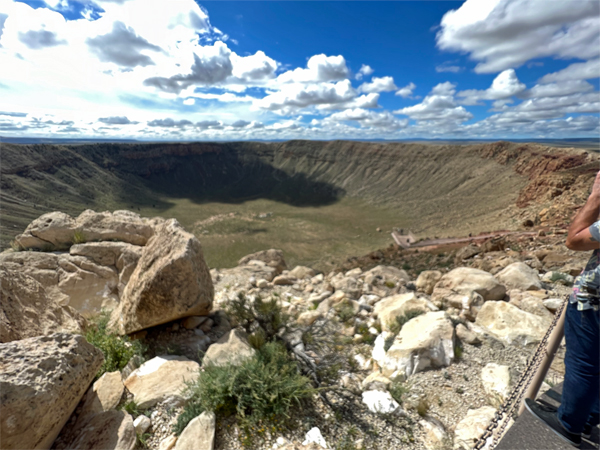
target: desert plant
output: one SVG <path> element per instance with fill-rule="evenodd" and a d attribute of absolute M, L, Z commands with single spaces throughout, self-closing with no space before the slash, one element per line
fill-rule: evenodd
<path fill-rule="evenodd" d="M 403 383 L 401 377 L 396 377 L 392 379 L 390 384 L 388 387 L 388 391 L 391 395 L 399 404 L 403 404 L 403 397 L 409 390 L 407 386 Z"/>
<path fill-rule="evenodd" d="M 24 250 L 24 249 L 19 243 L 14 240 L 13 239 L 10 243 L 10 246 L 13 252 L 20 252 Z"/>
<path fill-rule="evenodd" d="M 72 242 L 74 244 L 81 244 L 87 242 L 87 239 L 85 233 L 81 230 L 75 230 L 73 235 Z"/>
<path fill-rule="evenodd" d="M 279 300 L 275 298 L 264 300 L 258 296 L 252 303 L 243 293 L 239 293 L 237 298 L 229 302 L 225 310 L 227 316 L 231 319 L 234 324 L 242 327 L 250 334 L 260 327 L 264 333 L 265 341 L 269 341 L 273 340 L 289 321 L 289 316 L 282 311 Z"/>
<path fill-rule="evenodd" d="M 103 311 L 92 320 L 89 328 L 85 335 L 86 340 L 91 344 L 99 348 L 104 353 L 104 361 L 95 378 L 96 380 L 105 373 L 123 369 L 125 366 L 134 355 L 138 355 L 142 356 L 144 352 L 144 348 L 139 340 L 132 341 L 126 336 L 120 336 L 110 332 L 107 328 L 110 317 L 110 312 Z"/>
<path fill-rule="evenodd" d="M 296 362 L 290 359 L 284 346 L 277 342 L 267 342 L 257 352 L 255 356 L 238 366 L 215 366 L 209 365 L 201 372 L 197 381 L 188 388 L 191 394 L 191 399 L 185 407 L 184 412 L 180 415 L 174 428 L 176 434 L 180 434 L 190 421 L 203 411 L 213 411 L 217 414 L 227 415 L 235 414 L 247 436 L 251 431 L 263 429 L 268 426 L 277 428 L 287 426 L 291 421 L 290 408 L 301 405 L 317 391 L 311 386 L 310 380 L 300 374 Z"/>
<path fill-rule="evenodd" d="M 571 280 L 568 275 L 560 272 L 552 272 L 552 274 L 550 280 L 552 282 L 558 282 L 567 286 L 572 286 L 573 282 Z"/>
<path fill-rule="evenodd" d="M 135 401 L 132 400 L 122 405 L 121 409 L 125 411 L 129 414 L 135 419 L 136 418 L 142 414 L 142 412 L 139 408 L 139 407 Z"/>

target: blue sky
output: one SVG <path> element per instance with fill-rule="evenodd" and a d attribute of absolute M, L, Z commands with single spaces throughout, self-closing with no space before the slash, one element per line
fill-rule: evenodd
<path fill-rule="evenodd" d="M 26 1 L 0 0 L 0 136 L 76 137 L 81 138 L 131 138 L 153 140 L 334 139 L 482 138 L 490 139 L 591 137 L 599 135 L 600 3 L 596 0 L 501 0 L 362 2 L 255 2 L 172 0 L 70 0 Z"/>

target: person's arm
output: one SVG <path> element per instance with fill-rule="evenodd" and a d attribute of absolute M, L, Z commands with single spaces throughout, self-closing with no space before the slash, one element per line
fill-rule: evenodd
<path fill-rule="evenodd" d="M 578 212 L 569 228 L 566 245 L 569 249 L 577 251 L 586 251 L 600 248 L 600 244 L 592 235 L 588 228 L 599 219 L 600 211 L 600 172 L 598 172 L 593 185 L 592 191 L 584 207 Z"/>

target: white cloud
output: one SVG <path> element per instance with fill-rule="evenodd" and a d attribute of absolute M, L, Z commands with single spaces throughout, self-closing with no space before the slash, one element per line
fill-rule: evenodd
<path fill-rule="evenodd" d="M 359 108 L 354 109 L 350 109 L 332 114 L 325 120 L 330 121 L 355 121 L 364 127 L 372 127 L 392 130 L 403 128 L 408 125 L 408 120 L 404 119 L 400 120 L 393 116 L 389 111 L 377 112 Z"/>
<path fill-rule="evenodd" d="M 463 69 L 461 66 L 453 65 L 449 62 L 445 62 L 435 67 L 436 72 L 441 73 L 449 72 L 450 73 L 458 73 L 462 71 Z"/>
<path fill-rule="evenodd" d="M 595 0 L 556 1 L 521 0 L 467 0 L 458 9 L 450 11 L 444 15 L 441 21 L 441 28 L 437 35 L 437 46 L 443 50 L 469 53 L 471 58 L 480 62 L 474 70 L 479 73 L 492 73 L 520 66 L 533 58 L 548 57 L 588 59 L 598 57 L 600 50 L 600 2 Z"/>
<path fill-rule="evenodd" d="M 523 94 L 524 98 L 533 98 L 554 97 L 567 96 L 573 94 L 592 91 L 595 88 L 591 84 L 583 80 L 567 80 L 569 81 L 564 81 L 546 84 L 538 84 Z"/>
<path fill-rule="evenodd" d="M 371 83 L 364 83 L 359 86 L 358 90 L 362 92 L 369 93 L 389 92 L 399 89 L 394 83 L 393 77 L 389 76 L 379 77 L 373 77 Z"/>
<path fill-rule="evenodd" d="M 325 82 L 340 81 L 346 79 L 349 73 L 344 57 L 340 55 L 336 56 L 327 56 L 323 54 L 312 56 L 308 61 L 306 69 L 300 68 L 285 72 L 277 77 L 278 83 L 308 83 Z"/>
<path fill-rule="evenodd" d="M 416 86 L 414 83 L 410 82 L 410 83 L 402 88 L 401 88 L 394 94 L 396 95 L 405 98 L 411 97 Z"/>
<path fill-rule="evenodd" d="M 268 56 L 263 51 L 259 51 L 252 55 L 243 58 L 234 53 L 231 54 L 231 59 L 233 66 L 232 75 L 243 81 L 248 81 L 252 82 L 268 80 L 274 78 L 275 72 L 278 66 L 277 62 Z"/>
<path fill-rule="evenodd" d="M 371 75 L 374 71 L 369 65 L 362 64 L 362 65 L 355 77 L 356 80 L 362 80 L 363 76 L 367 76 Z"/>
<path fill-rule="evenodd" d="M 467 105 L 477 105 L 482 100 L 500 100 L 509 98 L 522 92 L 526 89 L 526 85 L 520 82 L 517 77 L 514 69 L 507 69 L 497 75 L 489 89 L 483 90 L 469 90 L 461 91 L 456 95 L 463 98 L 460 103 Z"/>
<path fill-rule="evenodd" d="M 570 65 L 564 69 L 557 72 L 551 73 L 546 75 L 540 79 L 540 83 L 547 83 L 574 80 L 579 80 L 597 78 L 600 76 L 600 58 L 580 63 L 575 63 Z"/>
<path fill-rule="evenodd" d="M 462 122 L 470 119 L 474 116 L 462 106 L 457 106 L 454 99 L 455 89 L 455 85 L 449 82 L 437 84 L 431 91 L 430 94 L 425 97 L 421 103 L 394 111 L 395 114 L 407 115 L 412 119 L 423 121 L 444 122 Z"/>

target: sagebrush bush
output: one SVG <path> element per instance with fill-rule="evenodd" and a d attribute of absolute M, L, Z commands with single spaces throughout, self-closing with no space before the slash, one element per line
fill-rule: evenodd
<path fill-rule="evenodd" d="M 312 386 L 309 379 L 300 374 L 296 362 L 290 359 L 284 346 L 277 342 L 267 342 L 256 352 L 255 356 L 238 366 L 230 365 L 222 367 L 210 365 L 204 368 L 196 382 L 189 387 L 192 396 L 174 427 L 175 434 L 180 434 L 191 420 L 204 411 L 213 411 L 219 415 L 227 415 L 236 414 L 241 426 L 247 431 L 261 427 L 286 427 L 290 422 L 290 409 L 311 398 L 316 391 Z"/>
<path fill-rule="evenodd" d="M 95 377 L 96 380 L 105 373 L 123 369 L 129 361 L 135 355 L 143 356 L 144 348 L 139 340 L 132 341 L 126 336 L 122 336 L 109 332 L 107 327 L 110 317 L 110 312 L 103 311 L 92 320 L 89 328 L 85 335 L 87 341 L 101 350 L 104 355 L 105 360 Z"/>
<path fill-rule="evenodd" d="M 237 298 L 228 303 L 225 311 L 233 326 L 240 326 L 244 328 L 247 333 L 251 335 L 259 329 L 262 329 L 262 334 L 265 342 L 274 340 L 281 329 L 286 327 L 286 325 L 290 320 L 289 316 L 282 311 L 279 300 L 273 297 L 269 299 L 265 300 L 258 296 L 253 302 L 242 293 L 239 293 Z"/>
<path fill-rule="evenodd" d="M 404 314 L 396 317 L 394 321 L 389 325 L 390 331 L 395 334 L 399 333 L 404 325 L 410 320 L 423 314 L 423 311 L 419 310 L 409 310 Z"/>

